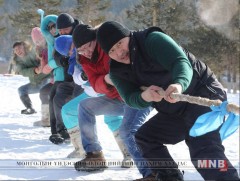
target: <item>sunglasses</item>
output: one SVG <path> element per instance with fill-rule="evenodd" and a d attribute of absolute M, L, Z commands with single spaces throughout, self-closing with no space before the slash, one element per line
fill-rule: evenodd
<path fill-rule="evenodd" d="M 47 27 L 48 31 L 50 31 L 54 28 L 56 28 L 56 24 L 52 24 L 48 26 Z"/>

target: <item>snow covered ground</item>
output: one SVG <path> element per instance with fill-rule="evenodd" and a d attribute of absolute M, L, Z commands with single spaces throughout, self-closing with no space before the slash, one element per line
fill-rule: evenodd
<path fill-rule="evenodd" d="M 27 83 L 27 79 L 21 76 L 16 76 L 8 77 L 0 75 L 0 160 L 0 180 L 133 180 L 141 177 L 141 176 L 136 168 L 126 169 L 120 168 L 119 165 L 111 166 L 103 172 L 93 172 L 95 173 L 79 172 L 75 171 L 73 167 L 74 162 L 80 159 L 67 159 L 66 156 L 73 150 L 73 146 L 70 144 L 54 145 L 47 139 L 50 135 L 50 128 L 33 127 L 33 122 L 40 120 L 40 105 L 39 94 L 31 95 L 34 107 L 38 113 L 33 115 L 21 115 L 20 111 L 24 108 L 18 96 L 17 89 L 20 85 Z M 186 180 L 203 180 L 202 178 L 194 168 L 190 161 L 189 152 L 187 147 L 184 142 L 182 142 L 176 145 L 168 145 L 171 154 L 176 161 L 183 164 L 179 167 L 185 171 L 184 178 Z M 103 121 L 102 116 L 99 116 L 97 125 L 98 127 L 99 139 L 102 143 L 103 151 L 107 160 L 116 161 L 121 161 L 122 156 L 115 142 L 112 134 Z M 225 148 L 225 153 L 234 166 L 239 170 L 239 131 L 223 142 Z M 228 94 L 229 102 L 233 102 L 239 104 L 239 94 Z"/>

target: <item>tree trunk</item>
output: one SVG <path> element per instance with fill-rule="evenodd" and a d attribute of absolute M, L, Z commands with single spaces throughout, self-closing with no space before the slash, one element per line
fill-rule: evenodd
<path fill-rule="evenodd" d="M 232 79 L 233 89 L 233 93 L 236 94 L 237 92 L 237 69 L 236 71 L 237 67 L 235 65 L 233 68 L 233 75 Z"/>
<path fill-rule="evenodd" d="M 231 72 L 230 68 L 231 70 L 230 66 L 230 64 L 227 69 L 227 92 L 230 93 L 231 93 L 231 87 L 232 89 L 231 82 Z"/>
<path fill-rule="evenodd" d="M 157 26 L 157 13 L 158 15 L 157 11 L 158 13 L 157 0 L 154 0 L 153 7 L 152 21 L 152 24 L 153 26 Z"/>

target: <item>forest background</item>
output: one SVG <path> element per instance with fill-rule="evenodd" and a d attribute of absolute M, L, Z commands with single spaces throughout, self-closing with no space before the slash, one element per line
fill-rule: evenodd
<path fill-rule="evenodd" d="M 0 0 L 0 73 L 6 73 L 8 65 L 12 56 L 12 46 L 15 41 L 22 40 L 27 40 L 31 41 L 30 33 L 32 28 L 40 25 L 40 15 L 36 13 L 38 8 L 45 10 L 45 15 L 54 14 L 58 15 L 63 12 L 71 14 L 75 18 L 81 20 L 86 24 L 90 24 L 95 26 L 107 20 L 115 20 L 124 24 L 129 28 L 133 30 L 142 29 L 152 26 L 158 26 L 177 41 L 181 45 L 186 48 L 198 58 L 205 62 L 215 73 L 226 88 L 230 91 L 236 92 L 239 88 L 239 65 L 240 49 L 239 32 L 240 18 L 239 14 L 240 0 Z"/>

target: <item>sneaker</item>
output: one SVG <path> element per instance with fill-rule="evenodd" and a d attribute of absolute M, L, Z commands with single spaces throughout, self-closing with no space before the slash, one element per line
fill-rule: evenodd
<path fill-rule="evenodd" d="M 21 110 L 21 114 L 26 114 L 27 115 L 36 113 L 36 111 L 32 108 L 26 108 L 28 109 Z"/>
<path fill-rule="evenodd" d="M 65 141 L 64 140 L 59 134 L 52 134 L 49 138 L 50 141 L 55 144 L 61 144 Z"/>
<path fill-rule="evenodd" d="M 102 151 L 97 151 L 95 152 L 89 152 L 87 153 L 85 158 L 82 160 L 75 163 L 74 166 L 77 171 L 85 171 L 89 172 L 94 171 L 98 171 L 103 170 L 107 168 L 107 164 L 103 154 Z"/>
<path fill-rule="evenodd" d="M 164 169 L 158 170 L 156 175 L 156 179 L 160 181 L 183 181 L 183 173 L 185 172 L 181 172 L 179 169 L 173 168 L 171 169 Z"/>

